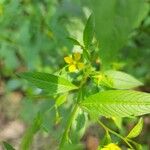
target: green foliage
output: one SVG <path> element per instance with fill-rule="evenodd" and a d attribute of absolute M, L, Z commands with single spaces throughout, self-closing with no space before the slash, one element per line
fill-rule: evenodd
<path fill-rule="evenodd" d="M 108 70 L 110 71 L 106 71 L 105 74 L 108 78 L 110 78 L 112 82 L 112 88 L 117 89 L 131 89 L 136 87 L 141 86 L 144 84 L 142 83 L 136 79 L 132 76 L 126 73 L 119 71 Z"/>
<path fill-rule="evenodd" d="M 91 0 L 91 2 L 93 10 L 95 16 L 96 28 L 96 32 L 98 39 L 100 42 L 100 49 L 101 47 L 100 55 L 104 63 L 102 64 L 106 67 L 110 66 L 110 62 L 116 61 L 117 54 L 120 49 L 125 45 L 130 36 L 133 29 L 135 29 L 147 14 L 149 10 L 149 3 L 144 0 L 125 0 L 127 1 L 121 0 L 113 0 L 109 1 L 109 3 L 105 0 L 98 0 L 100 1 L 95 0 Z"/>
<path fill-rule="evenodd" d="M 119 117 L 114 117 L 112 118 L 114 122 L 118 128 L 119 129 L 121 130 L 122 128 L 123 118 Z"/>
<path fill-rule="evenodd" d="M 1 25 L 0 29 L 1 33 L 0 38 L 0 68 L 0 74 L 2 78 L 8 80 L 6 85 L 7 91 L 15 91 L 21 88 L 21 92 L 25 97 L 22 104 L 21 116 L 23 120 L 30 124 L 23 137 L 20 148 L 22 150 L 29 150 L 34 140 L 34 135 L 39 131 L 44 132 L 59 143 L 59 149 L 83 149 L 83 145 L 79 145 L 88 125 L 95 121 L 106 131 L 102 142 L 101 138 L 99 148 L 100 149 L 112 143 L 122 144 L 121 147 L 140 150 L 144 146 L 132 140 L 140 134 L 143 126 L 143 122 L 142 117 L 128 135 L 124 137 L 125 130 L 122 125 L 125 117 L 133 118 L 150 113 L 150 94 L 133 90 L 144 84 L 131 75 L 139 76 L 133 68 L 138 66 L 141 69 L 139 74 L 147 77 L 146 71 L 149 66 L 146 59 L 139 59 L 142 55 L 137 54 L 142 47 L 142 54 L 149 58 L 149 36 L 144 32 L 149 32 L 149 21 L 145 18 L 149 10 L 148 2 L 144 0 L 110 0 L 109 2 L 104 0 L 90 0 L 91 2 L 82 9 L 81 4 L 85 4 L 84 2 L 68 0 L 57 1 L 53 0 L 33 1 L 20 0 L 12 1 L 6 0 L 6 2 L 0 2 L 0 21 Z M 18 75 L 24 79 L 35 86 L 22 85 L 19 79 L 11 78 L 14 71 L 19 72 L 26 71 Z M 108 117 L 115 122 L 120 132 L 115 131 L 116 126 L 112 129 L 108 127 L 103 123 Z M 7 143 L 3 143 L 6 149 L 14 149 Z M 82 22 L 86 17 L 84 16 L 89 16 L 84 28 Z M 64 66 L 65 61 L 63 57 L 68 55 L 67 59 L 68 63 Z M 123 57 L 119 52 L 124 46 Z M 115 71 L 118 70 L 128 70 L 129 74 L 122 71 Z M 114 127 L 110 119 L 108 125 Z M 136 38 L 129 41 L 136 34 Z M 119 146 L 112 144 L 113 148 Z M 118 58 L 123 58 L 119 63 Z M 73 50 L 73 54 L 70 54 L 70 50 Z M 110 71 L 106 69 L 112 67 Z M 134 30 L 139 27 L 138 31 Z M 140 66 L 145 63 L 143 67 Z"/>
<path fill-rule="evenodd" d="M 79 145 L 67 144 L 62 148 L 60 149 L 63 150 L 68 150 L 66 149 L 71 150 L 83 150 L 83 146 L 78 144 Z"/>
<path fill-rule="evenodd" d="M 67 99 L 67 94 L 63 94 L 65 95 L 60 95 L 56 100 L 56 106 L 58 107 L 62 105 Z"/>
<path fill-rule="evenodd" d="M 135 30 L 134 33 L 134 34 L 131 39 L 127 44 L 121 51 L 121 56 L 120 60 L 124 60 L 125 64 L 124 69 L 128 72 L 129 72 L 133 75 L 137 77 L 142 79 L 147 85 L 150 85 L 150 75 L 148 70 L 150 62 L 149 56 L 150 58 L 150 45 L 149 40 L 150 42 L 150 15 L 148 15 L 143 21 L 143 22 L 140 27 Z"/>
<path fill-rule="evenodd" d="M 23 78 L 26 79 L 38 87 L 46 91 L 50 94 L 57 94 L 67 92 L 78 88 L 67 80 L 62 78 L 61 77 L 46 73 L 34 72 L 30 72 L 28 73 L 24 73 L 19 75 Z"/>
<path fill-rule="evenodd" d="M 111 143 L 112 140 L 110 135 L 109 132 L 106 132 L 105 136 L 101 142 L 100 146 L 99 147 L 100 150 L 103 146 L 108 144 Z"/>
<path fill-rule="evenodd" d="M 102 115 L 110 117 L 114 116 L 119 117 L 126 117 L 137 116 L 145 114 L 150 113 L 150 96 L 149 94 L 135 91 L 117 90 L 111 90 L 107 91 L 101 92 L 100 93 L 93 95 L 81 102 L 81 107 L 85 108 L 88 112 L 97 116 L 100 115 Z"/>
<path fill-rule="evenodd" d="M 87 21 L 87 23 L 84 30 L 83 35 L 83 39 L 85 47 L 85 48 L 89 48 L 90 44 L 91 45 L 94 35 L 94 29 L 95 29 L 94 25 L 95 21 L 94 23 L 94 18 L 92 17 L 95 17 L 91 14 Z"/>
<path fill-rule="evenodd" d="M 150 113 L 150 95 L 146 93 L 130 90 L 131 89 L 143 85 L 143 84 L 132 76 L 126 73 L 119 71 L 110 70 L 102 72 L 96 70 L 95 66 L 90 61 L 93 53 L 90 49 L 90 47 L 93 43 L 94 27 L 94 22 L 91 14 L 88 20 L 84 30 L 83 36 L 84 46 L 81 45 L 77 40 L 73 38 L 68 38 L 72 43 L 79 46 L 83 49 L 83 55 L 76 53 L 69 57 L 68 56 L 69 65 L 73 67 L 73 66 L 78 65 L 76 61 L 73 61 L 72 57 L 75 56 L 77 61 L 81 59 L 84 63 L 84 67 L 80 70 L 71 73 L 72 74 L 76 74 L 76 76 L 71 76 L 68 70 L 62 69 L 59 76 L 54 75 L 45 73 L 35 72 L 22 73 L 20 76 L 25 79 L 32 83 L 36 86 L 46 91 L 56 100 L 54 106 L 56 110 L 56 123 L 61 122 L 61 117 L 58 110 L 67 100 L 72 90 L 76 90 L 72 93 L 75 97 L 75 101 L 72 102 L 73 106 L 68 116 L 70 116 L 66 122 L 66 126 L 62 134 L 60 142 L 59 149 L 65 148 L 66 144 L 69 146 L 70 141 L 77 143 L 79 142 L 78 138 L 82 135 L 82 131 L 80 135 L 75 133 L 85 130 L 86 122 L 85 116 L 83 112 L 86 111 L 91 116 L 95 118 L 101 126 L 105 129 L 106 133 L 107 143 L 111 142 L 111 136 L 108 134 L 110 133 L 120 138 L 131 148 L 133 148 L 132 143 L 136 148 L 140 145 L 129 139 L 137 136 L 141 132 L 142 128 L 143 121 L 140 119 L 139 123 L 134 127 L 127 137 L 123 137 L 123 136 L 117 133 L 106 126 L 99 120 L 99 116 L 110 117 L 114 119 L 120 118 L 116 122 L 117 126 L 121 129 L 122 117 L 133 117 L 142 115 Z M 35 121 L 25 136 L 22 143 L 24 149 L 30 146 L 33 136 L 39 129 L 41 125 L 41 121 L 39 126 L 35 131 L 34 129 L 36 125 L 36 121 Z M 91 89 L 90 96 L 86 97 L 88 92 L 89 91 L 84 90 L 85 86 L 90 86 L 89 81 L 92 85 L 96 83 L 96 95 L 94 89 Z M 69 135 L 69 133 L 73 133 L 71 137 Z M 82 112 L 82 115 L 79 115 L 79 112 Z M 65 93 L 70 91 L 70 93 L 65 94 Z M 113 88 L 115 90 L 109 90 Z M 63 95 L 57 95 L 61 93 Z M 70 80 L 64 79 L 66 78 Z M 71 83 L 75 83 L 75 85 Z"/>
<path fill-rule="evenodd" d="M 5 142 L 3 142 L 3 144 L 5 148 L 5 150 L 15 150 L 9 143 Z"/>
<path fill-rule="evenodd" d="M 69 37 L 68 36 L 68 40 L 70 40 L 74 46 L 75 45 L 81 46 L 81 45 L 76 39 Z"/>
<path fill-rule="evenodd" d="M 33 122 L 31 126 L 32 127 L 29 127 L 24 136 L 21 143 L 21 149 L 24 150 L 30 149 L 30 147 L 32 143 L 34 135 L 38 132 L 41 127 L 42 123 L 42 114 L 40 113 L 38 113 Z"/>
<path fill-rule="evenodd" d="M 127 136 L 127 138 L 131 138 L 129 139 L 137 137 L 141 132 L 143 127 L 143 120 L 141 117 L 138 122 L 130 132 Z"/>
<path fill-rule="evenodd" d="M 26 68 L 30 70 L 37 70 L 41 68 L 43 69 L 47 66 L 51 66 L 53 70 L 59 66 L 63 62 L 58 58 L 64 54 L 59 51 L 66 51 L 62 49 L 64 48 L 68 51 L 72 48 L 72 44 L 65 38 L 69 36 L 68 30 L 66 26 L 71 24 L 67 22 L 71 19 L 64 19 L 64 16 L 70 17 L 71 15 L 77 16 L 82 14 L 82 12 L 79 8 L 77 4 L 73 4 L 69 2 L 65 2 L 62 6 L 58 2 L 54 0 L 46 0 L 37 2 L 33 1 L 19 0 L 11 1 L 8 0 L 0 2 L 0 5 L 3 11 L 0 15 L 0 25 L 1 23 L 0 31 L 1 35 L 0 36 L 0 60 L 3 60 L 4 66 L 2 73 L 6 75 L 12 76 L 13 71 L 20 67 L 24 66 Z M 66 7 L 68 4 L 74 7 L 75 11 L 74 12 L 67 10 L 71 13 L 66 12 Z M 57 64 L 54 58 L 54 55 L 57 60 Z"/>

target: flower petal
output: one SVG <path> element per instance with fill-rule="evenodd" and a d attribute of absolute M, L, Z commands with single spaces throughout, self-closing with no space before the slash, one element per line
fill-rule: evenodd
<path fill-rule="evenodd" d="M 69 69 L 69 72 L 76 72 L 77 69 L 75 65 L 70 65 L 68 69 Z"/>
<path fill-rule="evenodd" d="M 84 63 L 79 63 L 81 62 L 77 63 L 77 66 L 79 70 L 83 69 L 84 67 Z"/>
<path fill-rule="evenodd" d="M 73 63 L 73 61 L 72 57 L 68 56 L 66 57 L 64 57 L 65 62 L 69 64 Z"/>
<path fill-rule="evenodd" d="M 75 61 L 79 61 L 81 58 L 81 53 L 77 52 L 73 54 L 74 58 Z"/>
<path fill-rule="evenodd" d="M 101 149 L 104 150 L 108 150 L 106 149 L 111 150 L 121 150 L 121 148 L 117 145 L 113 143 L 111 143 L 107 145 L 103 148 Z"/>

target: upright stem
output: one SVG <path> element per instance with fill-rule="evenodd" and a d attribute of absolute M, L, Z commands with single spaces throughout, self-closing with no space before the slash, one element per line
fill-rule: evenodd
<path fill-rule="evenodd" d="M 67 122 L 67 125 L 65 129 L 60 143 L 59 148 L 60 149 L 64 146 L 65 142 L 68 138 L 68 134 L 73 121 L 75 117 L 76 113 L 78 109 L 78 104 L 75 104 L 75 105 L 71 114 Z"/>
<path fill-rule="evenodd" d="M 68 141 L 68 134 L 71 127 L 71 126 L 76 114 L 79 107 L 78 104 L 82 98 L 82 88 L 86 82 L 89 75 L 85 75 L 85 77 L 83 77 L 83 79 L 80 84 L 78 94 L 79 94 L 75 105 L 71 114 L 70 113 L 70 117 L 68 119 L 66 127 L 63 133 L 59 147 L 60 150 L 64 145 L 66 141 L 67 139 Z"/>

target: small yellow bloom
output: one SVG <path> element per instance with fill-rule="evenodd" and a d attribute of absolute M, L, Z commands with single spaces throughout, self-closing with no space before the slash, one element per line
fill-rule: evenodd
<path fill-rule="evenodd" d="M 121 148 L 115 144 L 113 143 L 111 143 L 107 145 L 103 148 L 100 150 L 121 150 Z"/>
<path fill-rule="evenodd" d="M 68 68 L 69 72 L 76 72 L 78 70 L 82 70 L 84 66 L 84 63 L 80 61 L 81 57 L 81 54 L 79 53 L 75 53 L 71 56 L 68 56 L 64 58 L 65 62 L 70 66 Z"/>
<path fill-rule="evenodd" d="M 65 57 L 64 59 L 66 63 L 71 64 L 73 63 L 73 61 L 72 57 L 68 56 L 70 57 Z"/>
<path fill-rule="evenodd" d="M 76 65 L 73 64 L 68 66 L 70 67 L 68 68 L 69 70 L 69 72 L 75 72 L 77 70 Z"/>

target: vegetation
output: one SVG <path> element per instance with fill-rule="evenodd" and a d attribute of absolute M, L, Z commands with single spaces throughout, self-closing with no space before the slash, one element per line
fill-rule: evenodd
<path fill-rule="evenodd" d="M 104 0 L 99 1 L 95 0 L 78 1 L 72 0 L 42 0 L 44 1 L 18 0 L 14 1 L 10 0 L 2 0 L 0 3 L 0 19 L 1 25 L 0 29 L 1 33 L 0 38 L 0 68 L 1 81 L 5 86 L 5 91 L 1 95 L 3 101 L 5 100 L 5 96 L 15 91 L 19 92 L 22 96 L 18 112 L 20 114 L 17 118 L 23 121 L 27 126 L 19 141 L 19 145 L 10 144 L 11 140 L 7 142 L 3 142 L 3 147 L 7 150 L 12 150 L 17 149 L 21 150 L 40 149 L 45 150 L 50 149 L 71 150 L 69 149 L 78 150 L 82 149 L 93 150 L 120 150 L 124 149 L 141 150 L 149 150 L 149 140 L 148 129 L 143 128 L 147 125 L 145 118 L 149 120 L 150 106 L 150 75 L 149 68 L 150 46 L 149 42 L 150 38 L 150 26 L 149 1 L 143 0 L 112 0 L 108 1 Z M 39 137 L 38 142 L 35 144 L 37 134 Z M 96 125 L 96 133 L 92 125 Z M 139 140 L 138 136 L 143 138 L 143 140 Z M 142 133 L 143 129 L 147 131 Z M 89 130 L 92 134 L 88 134 Z M 44 143 L 41 142 L 44 138 Z"/>

